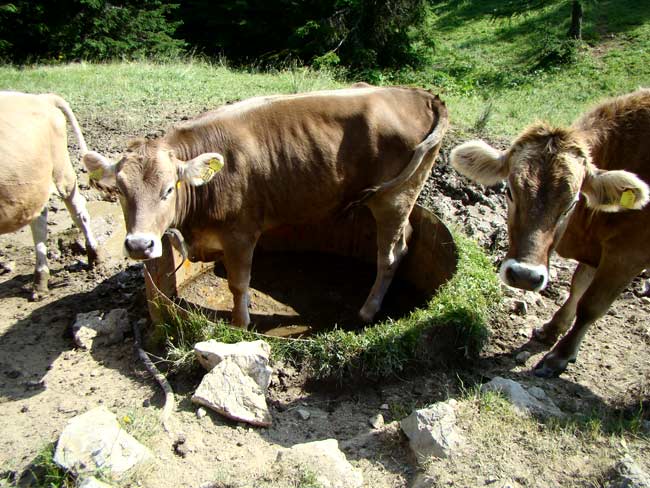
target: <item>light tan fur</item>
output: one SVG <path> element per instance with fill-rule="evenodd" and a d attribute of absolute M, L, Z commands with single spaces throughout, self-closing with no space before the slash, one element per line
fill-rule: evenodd
<path fill-rule="evenodd" d="M 65 202 L 72 214 L 73 220 L 82 227 L 88 243 L 89 260 L 93 261 L 97 258 L 96 245 L 88 227 L 89 221 L 85 207 L 85 201 L 77 189 L 76 177 L 70 161 L 67 146 L 66 121 L 71 125 L 83 154 L 88 149 L 77 121 L 70 107 L 61 97 L 51 94 L 34 95 L 15 92 L 0 92 L 0 233 L 13 232 L 33 222 L 40 216 L 38 233 L 40 239 L 34 238 L 37 249 L 37 270 L 35 274 L 36 289 L 40 292 L 45 292 L 47 284 L 47 263 L 42 255 L 45 244 L 42 240 L 46 233 L 41 227 L 46 224 L 47 204 L 51 191 L 56 192 Z"/>

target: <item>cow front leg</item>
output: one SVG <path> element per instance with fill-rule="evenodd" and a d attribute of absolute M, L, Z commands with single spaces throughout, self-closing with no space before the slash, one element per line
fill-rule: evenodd
<path fill-rule="evenodd" d="M 557 377 L 564 371 L 570 362 L 575 362 L 581 343 L 589 328 L 593 323 L 605 314 L 614 301 L 637 274 L 643 269 L 643 265 L 636 265 L 632 263 L 625 263 L 623 259 L 618 257 L 610 258 L 604 257 L 594 274 L 591 282 L 577 304 L 575 323 L 562 339 L 558 341 L 552 349 L 535 367 L 534 372 L 536 376 L 545 377 Z"/>
<path fill-rule="evenodd" d="M 70 214 L 75 224 L 82 232 L 85 239 L 88 262 L 91 267 L 101 262 L 100 256 L 98 250 L 98 244 L 91 230 L 90 223 L 90 217 L 87 210 L 86 201 L 75 183 L 72 187 L 72 189 L 68 195 L 64 195 L 63 199 Z"/>
<path fill-rule="evenodd" d="M 366 322 L 371 322 L 376 314 L 380 309 L 384 298 L 393 279 L 399 264 L 408 251 L 408 241 L 412 233 L 412 228 L 406 217 L 399 215 L 395 218 L 389 219 L 375 216 L 377 224 L 377 275 L 371 291 L 359 313 L 360 318 Z"/>
<path fill-rule="evenodd" d="M 253 253 L 257 238 L 252 236 L 250 239 L 234 239 L 224 243 L 224 262 L 226 269 L 229 288 L 233 296 L 232 322 L 234 326 L 246 329 L 250 323 L 249 307 L 250 303 L 249 291 Z"/>
<path fill-rule="evenodd" d="M 579 263 L 573 275 L 569 295 L 564 304 L 556 311 L 551 320 L 541 327 L 534 330 L 533 334 L 536 339 L 546 344 L 551 345 L 555 343 L 561 334 L 567 331 L 571 326 L 576 316 L 578 303 L 591 283 L 596 272 L 596 268 L 582 263 Z"/>
<path fill-rule="evenodd" d="M 48 208 L 46 204 L 40 215 L 33 220 L 30 224 L 33 240 L 35 248 L 36 260 L 33 282 L 33 289 L 31 299 L 37 301 L 47 295 L 49 276 L 50 276 L 47 257 L 47 236 L 48 232 L 47 228 Z"/>

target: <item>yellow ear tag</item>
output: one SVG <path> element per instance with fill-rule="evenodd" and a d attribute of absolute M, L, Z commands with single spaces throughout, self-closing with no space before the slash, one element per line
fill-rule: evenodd
<path fill-rule="evenodd" d="M 209 168 L 215 172 L 219 171 L 223 168 L 224 164 L 222 161 L 217 158 L 213 158 L 209 160 Z"/>
<path fill-rule="evenodd" d="M 104 171 L 101 167 L 89 173 L 89 179 L 92 180 L 96 181 L 100 181 L 103 176 Z"/>
<path fill-rule="evenodd" d="M 633 191 L 628 189 L 624 191 L 621 195 L 620 202 L 620 206 L 625 208 L 632 209 L 634 206 L 636 199 L 635 195 Z"/>
<path fill-rule="evenodd" d="M 205 182 L 209 181 L 213 176 L 214 174 L 222 169 L 224 165 L 223 162 L 216 158 L 211 158 L 208 162 L 208 166 L 206 167 L 201 175 L 201 179 Z"/>
<path fill-rule="evenodd" d="M 181 186 L 181 181 L 179 181 L 181 180 L 177 181 L 176 186 L 176 187 L 178 190 Z"/>

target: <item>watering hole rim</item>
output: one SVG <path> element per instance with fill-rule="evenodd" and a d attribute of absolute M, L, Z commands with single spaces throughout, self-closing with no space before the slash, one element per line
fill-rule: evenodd
<path fill-rule="evenodd" d="M 423 306 L 411 308 L 399 317 L 363 324 L 359 318 L 359 328 L 340 328 L 347 332 L 362 335 L 387 321 L 394 323 L 402 321 L 418 309 L 426 310 L 441 286 L 453 278 L 458 268 L 459 252 L 453 235 L 441 219 L 429 209 L 416 204 L 410 216 L 410 221 L 414 231 L 409 244 L 409 251 L 400 264 L 397 273 L 401 280 L 415 287 L 424 297 Z M 315 223 L 280 227 L 264 233 L 258 245 L 264 253 L 283 252 L 287 253 L 304 251 L 351 257 L 376 266 L 376 233 L 374 219 L 366 207 L 354 211 L 354 218 L 348 220 L 331 218 Z M 163 256 L 155 260 L 147 261 L 144 266 L 146 291 L 149 313 L 154 325 L 164 324 L 173 312 L 184 320 L 203 309 L 214 310 L 179 297 L 179 291 L 191 281 L 206 273 L 214 271 L 215 262 L 199 263 L 185 262 L 175 275 L 173 271 L 183 258 L 166 236 L 163 240 Z M 237 328 L 225 321 L 220 322 L 233 331 L 242 331 L 259 338 L 289 341 L 312 342 L 318 337 L 336 330 L 335 324 L 300 337 L 274 335 L 256 331 Z M 321 239 L 332 235 L 347 236 L 333 243 Z M 434 279 L 428 284 L 422 265 L 423 261 L 429 265 L 428 277 Z M 202 314 L 207 323 L 217 325 L 216 321 Z M 420 284 L 414 283 L 413 277 L 419 277 Z"/>

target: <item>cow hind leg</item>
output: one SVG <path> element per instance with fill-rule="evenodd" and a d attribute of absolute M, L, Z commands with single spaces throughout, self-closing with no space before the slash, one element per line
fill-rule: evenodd
<path fill-rule="evenodd" d="M 575 319 L 578 303 L 593 279 L 597 268 L 581 263 L 579 263 L 574 273 L 571 284 L 570 293 L 564 304 L 559 308 L 550 321 L 545 324 L 540 328 L 534 330 L 533 334 L 536 339 L 546 344 L 551 345 L 557 341 L 558 337 L 569 329 Z"/>
<path fill-rule="evenodd" d="M 375 281 L 369 294 L 359 313 L 360 318 L 366 322 L 371 322 L 381 307 L 383 300 L 392 281 L 399 264 L 408 251 L 408 241 L 412 233 L 412 229 L 408 219 L 410 207 L 404 208 L 385 208 L 375 205 L 369 205 L 376 220 L 377 234 L 377 272 Z"/>
<path fill-rule="evenodd" d="M 560 375 L 566 368 L 570 362 L 575 362 L 581 343 L 589 328 L 593 323 L 605 314 L 614 301 L 637 274 L 643 269 L 643 265 L 636 266 L 633 262 L 624 263 L 619 259 L 603 259 L 593 275 L 593 279 L 577 304 L 575 322 L 569 331 L 554 346 L 535 367 L 534 374 L 541 377 L 555 377 Z"/>
<path fill-rule="evenodd" d="M 101 260 L 98 250 L 98 244 L 92 232 L 90 224 L 90 217 L 87 208 L 85 199 L 80 192 L 76 183 L 74 183 L 70 192 L 63 195 L 63 199 L 70 214 L 75 224 L 82 232 L 84 236 L 86 244 L 86 250 L 89 264 L 91 267 L 100 262 Z"/>
<path fill-rule="evenodd" d="M 47 226 L 48 208 L 46 204 L 40 215 L 33 220 L 30 224 L 33 240 L 35 248 L 36 260 L 33 282 L 32 300 L 37 301 L 47 295 L 48 290 L 49 270 L 47 256 L 47 237 L 48 231 Z"/>

